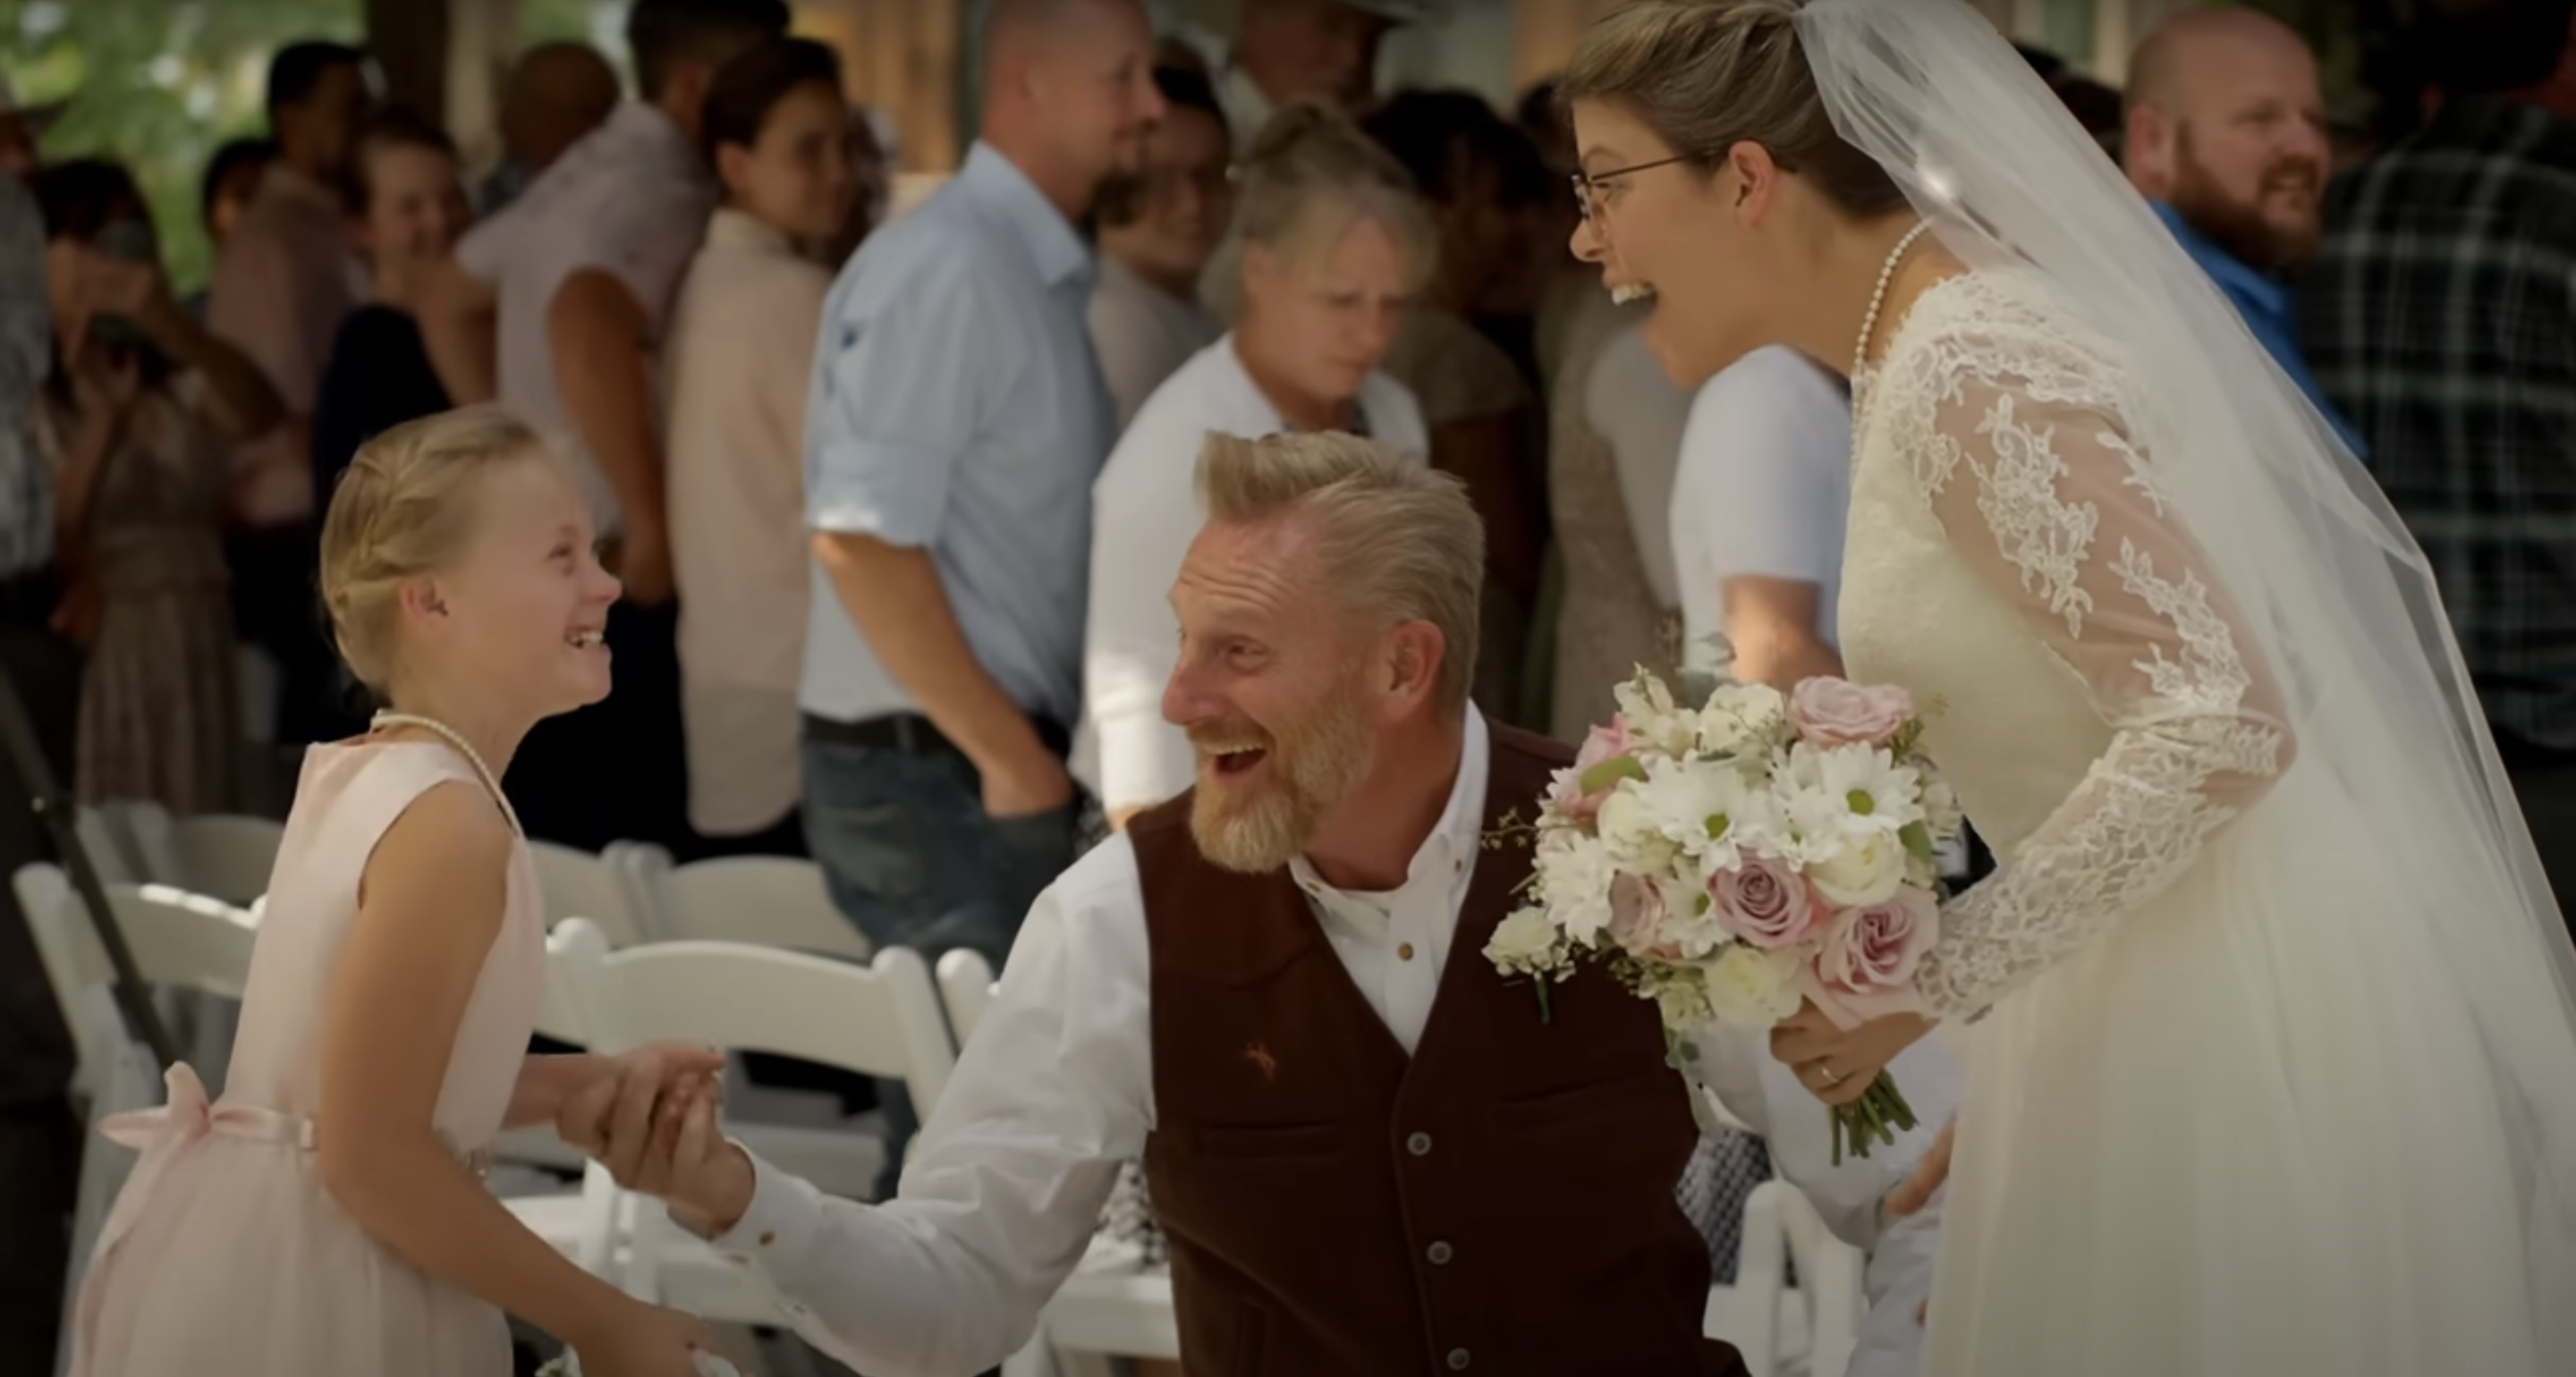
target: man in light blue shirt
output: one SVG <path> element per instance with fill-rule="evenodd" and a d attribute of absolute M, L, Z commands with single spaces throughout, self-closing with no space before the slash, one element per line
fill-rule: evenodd
<path fill-rule="evenodd" d="M 989 19 L 982 135 L 957 178 L 916 211 L 870 238 L 836 283 L 825 308 L 807 420 L 806 490 L 817 576 L 803 672 L 805 827 L 836 904 L 877 945 L 911 946 L 929 960 L 962 945 L 1000 965 L 1032 900 L 1074 858 L 1076 797 L 1063 760 L 1079 704 L 1092 485 L 1114 439 L 1114 413 L 1088 340 L 1085 311 L 1094 276 L 1090 249 L 1077 229 L 1102 178 L 1140 166 L 1145 134 L 1163 109 L 1151 77 L 1154 39 L 1138 0 L 997 0 Z M 900 1103 L 888 1106 L 899 1140 L 910 1121 Z"/>
<path fill-rule="evenodd" d="M 2126 172 L 2185 248 L 2236 308 L 2254 335 L 2357 454 L 2362 449 L 2356 432 L 2334 411 L 2310 373 L 2297 343 L 2295 304 L 2287 277 L 2314 253 L 2321 237 L 2321 199 L 2331 157 L 2317 65 L 2304 39 L 2277 20 L 2246 8 L 2185 10 L 2148 36 L 2133 55 L 2127 89 L 2128 117 L 2123 156 Z"/>

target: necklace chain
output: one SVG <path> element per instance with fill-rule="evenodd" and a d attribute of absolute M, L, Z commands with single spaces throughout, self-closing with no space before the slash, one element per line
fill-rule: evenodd
<path fill-rule="evenodd" d="M 412 727 L 427 731 L 439 737 L 467 760 L 500 808 L 514 833 L 524 835 L 514 810 L 495 775 L 479 753 L 462 733 L 442 722 L 419 715 L 381 711 L 371 719 L 370 730 L 379 732 L 394 727 Z"/>
<path fill-rule="evenodd" d="M 1874 334 L 1896 271 L 1913 244 L 1930 229 L 1929 221 L 1919 221 L 1897 242 L 1883 263 L 1855 348 L 1852 377 L 1857 378 L 1865 371 L 1868 348 Z"/>

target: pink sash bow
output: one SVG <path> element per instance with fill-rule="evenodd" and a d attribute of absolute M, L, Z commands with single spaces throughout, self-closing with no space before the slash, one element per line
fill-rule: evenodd
<path fill-rule="evenodd" d="M 165 1074 L 166 1101 L 163 1107 L 108 1116 L 98 1126 L 107 1138 L 141 1153 L 101 1228 L 76 1310 L 74 1374 L 84 1373 L 95 1330 L 97 1306 L 118 1247 L 139 1222 L 173 1166 L 207 1138 L 217 1136 L 307 1150 L 315 1144 L 314 1126 L 309 1119 L 255 1106 L 211 1102 L 199 1076 L 185 1063 L 172 1066 Z"/>

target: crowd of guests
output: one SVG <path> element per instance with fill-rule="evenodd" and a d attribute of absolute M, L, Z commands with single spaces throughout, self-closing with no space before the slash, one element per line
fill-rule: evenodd
<path fill-rule="evenodd" d="M 206 169 L 201 211 L 218 263 L 202 299 L 175 297 L 132 176 L 109 158 L 11 159 L 0 203 L 0 595 L 9 669 L 85 799 L 154 799 L 182 813 L 279 807 L 278 751 L 363 730 L 366 711 L 320 626 L 314 518 L 360 445 L 395 424 L 477 400 L 504 403 L 569 455 L 625 596 L 609 619 L 617 692 L 529 737 L 506 782 L 531 835 L 584 848 L 650 840 L 680 855 L 812 855 L 843 912 L 875 943 L 978 950 L 999 967 L 1030 901 L 1098 834 L 1188 787 L 1195 753 L 1164 701 L 1182 657 L 1259 652 L 1177 643 L 1166 595 L 1201 519 L 1191 480 L 1205 436 L 1340 430 L 1383 440 L 1462 481 L 1485 528 L 1475 703 L 1490 719 L 1575 738 L 1635 666 L 1783 682 L 1832 671 L 1851 409 L 1836 362 L 1765 350 L 1708 379 L 1667 375 L 1650 302 L 1613 302 L 1564 247 L 1579 215 L 1615 215 L 1622 170 L 1567 182 L 1578 151 L 1544 87 L 1507 113 L 1464 90 L 1375 91 L 1376 47 L 1413 7 L 1356 0 L 1244 0 L 1237 54 L 1223 62 L 1154 35 L 1129 0 L 996 5 L 986 36 L 979 140 L 937 196 L 886 225 L 891 131 L 850 101 L 833 51 L 789 36 L 784 0 L 633 0 L 633 94 L 594 49 L 554 43 L 523 55 L 500 112 L 507 157 L 479 178 L 433 121 L 380 106 L 366 55 L 327 42 L 290 45 L 270 65 L 267 137 L 225 145 Z M 2576 239 L 2576 55 L 2569 0 L 2442 0 L 2420 130 L 2366 160 L 2338 152 L 2306 42 L 2253 10 L 2191 9 L 2145 40 L 2120 92 L 2032 60 L 2362 461 L 2425 545 L 2552 874 L 2576 884 L 2576 587 L 2564 547 L 2576 506 L 2568 254 Z M 1759 1144 L 1711 1140 L 1694 1169 L 1701 1181 L 1768 1172 Z M 910 1129 L 899 1087 L 882 1088 L 898 1137 Z"/>

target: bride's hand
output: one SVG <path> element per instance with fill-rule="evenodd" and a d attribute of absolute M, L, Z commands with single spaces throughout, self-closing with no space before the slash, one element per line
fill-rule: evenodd
<path fill-rule="evenodd" d="M 686 1312 L 636 1302 L 602 1333 L 575 1340 L 571 1345 L 579 1356 L 584 1377 L 698 1377 L 697 1353 L 714 1351 L 714 1339 L 704 1323 Z"/>
<path fill-rule="evenodd" d="M 1810 1000 L 1792 1017 L 1775 1026 L 1771 1035 L 1772 1055 L 1795 1071 L 1802 1085 L 1827 1105 L 1841 1105 L 1858 1099 L 1896 1056 L 1931 1030 L 1932 1022 L 1916 1014 L 1894 1014 L 1865 1022 L 1846 1030 L 1838 1027 Z"/>

